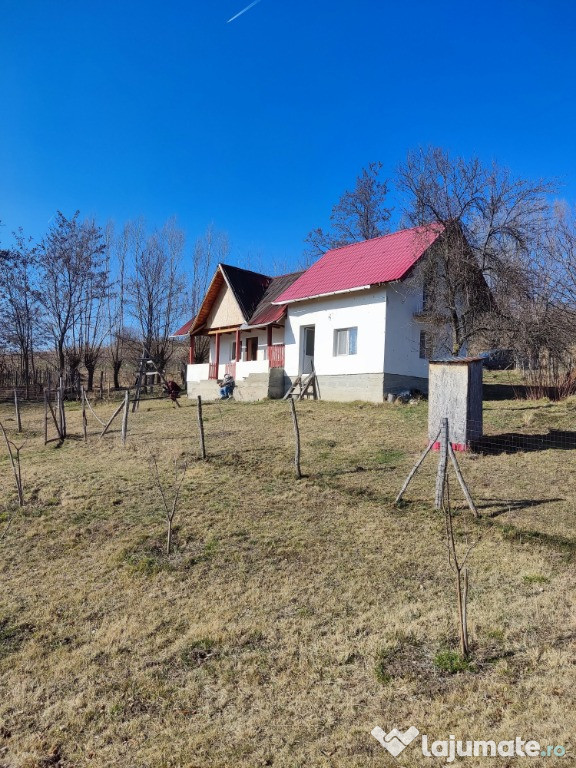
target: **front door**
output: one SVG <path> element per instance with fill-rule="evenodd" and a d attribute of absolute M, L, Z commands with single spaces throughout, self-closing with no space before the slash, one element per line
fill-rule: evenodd
<path fill-rule="evenodd" d="M 302 336 L 301 340 L 302 344 L 301 367 L 300 374 L 306 374 L 310 373 L 315 369 L 313 368 L 314 362 L 315 330 L 315 326 L 306 326 L 301 329 Z"/>

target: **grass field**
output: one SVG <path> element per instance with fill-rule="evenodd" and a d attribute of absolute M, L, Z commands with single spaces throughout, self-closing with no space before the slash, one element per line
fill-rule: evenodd
<path fill-rule="evenodd" d="M 452 670 L 457 642 L 453 573 L 448 569 L 442 516 L 433 510 L 435 457 L 429 459 L 397 510 L 391 502 L 426 441 L 426 402 L 410 406 L 300 402 L 303 480 L 294 479 L 291 417 L 286 402 L 205 404 L 208 462 L 199 461 L 195 403 L 183 399 L 179 410 L 162 401 L 147 401 L 130 420 L 128 446 L 121 447 L 118 428 L 100 441 L 92 418 L 88 445 L 76 438 L 43 446 L 41 410 L 36 405 L 22 411 L 25 445 L 21 453 L 27 506 L 16 515 L 0 543 L 2 589 L 0 611 L 0 766 L 19 768 L 54 766 L 109 768 L 215 768 L 442 765 L 409 746 L 396 763 L 370 734 L 371 729 L 414 726 L 438 739 L 535 739 L 544 745 L 565 745 L 568 756 L 534 761 L 539 765 L 571 764 L 575 747 L 574 586 L 576 451 L 552 439 L 522 451 L 463 455 L 460 462 L 483 518 L 471 520 L 455 482 L 451 481 L 459 546 L 477 542 L 470 559 L 469 619 L 474 658 L 461 672 Z M 548 435 L 550 430 L 576 431 L 576 402 L 486 401 L 484 425 L 497 444 L 501 434 Z M 149 452 L 155 454 L 169 494 L 173 461 L 188 460 L 171 557 L 164 555 L 165 529 L 160 496 L 150 467 Z M 4 524 L 14 515 L 16 494 L 5 448 L 1 447 L 0 472 Z M 68 405 L 69 433 L 81 435 L 79 406 Z M 470 758 L 463 764 L 511 766 L 513 758 Z M 11 408 L 1 406 L 0 418 L 14 436 Z M 96 413 L 111 415 L 114 404 L 100 404 Z"/>

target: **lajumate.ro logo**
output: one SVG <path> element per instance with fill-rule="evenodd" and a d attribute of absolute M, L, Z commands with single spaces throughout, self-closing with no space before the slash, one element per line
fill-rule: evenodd
<path fill-rule="evenodd" d="M 431 758 L 442 758 L 445 763 L 453 763 L 457 758 L 476 757 L 525 757 L 529 758 L 544 757 L 563 757 L 567 754 L 565 747 L 561 745 L 541 745 L 537 740 L 527 740 L 520 737 L 497 742 L 493 740 L 458 740 L 453 734 L 444 740 L 431 740 L 428 735 L 422 733 L 421 746 L 421 752 L 424 757 Z M 377 726 L 371 731 L 372 736 L 395 758 L 407 747 L 415 741 L 420 734 L 419 730 L 413 725 L 403 732 L 394 727 L 388 734 L 381 727 Z"/>

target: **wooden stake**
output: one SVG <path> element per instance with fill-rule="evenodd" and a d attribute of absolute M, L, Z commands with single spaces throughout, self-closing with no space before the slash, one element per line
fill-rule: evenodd
<path fill-rule="evenodd" d="M 440 435 L 440 431 L 437 436 L 430 442 L 428 446 L 419 459 L 411 471 L 405 481 L 398 495 L 395 500 L 395 504 L 398 504 L 401 500 L 403 495 L 407 489 L 409 484 L 423 462 L 426 457 L 433 447 L 438 440 Z"/>
<path fill-rule="evenodd" d="M 17 425 L 17 430 L 19 433 L 22 432 L 22 427 L 20 409 L 18 396 L 17 389 L 14 389 L 15 416 Z"/>
<path fill-rule="evenodd" d="M 49 397 L 47 389 L 44 389 L 44 445 L 48 444 L 48 397 Z"/>
<path fill-rule="evenodd" d="M 129 390 L 126 390 L 125 394 L 124 403 L 124 409 L 122 423 L 122 429 L 121 433 L 122 445 L 126 445 L 128 422 L 128 415 L 129 411 L 130 399 Z"/>
<path fill-rule="evenodd" d="M 20 460 L 20 451 L 23 446 L 17 447 L 8 438 L 4 427 L 0 422 L 0 428 L 3 434 L 8 450 L 13 471 L 17 488 L 18 498 L 20 507 L 24 507 L 24 497 L 21 473 Z M 16 456 L 16 460 L 14 456 L 12 448 L 14 448 Z"/>
<path fill-rule="evenodd" d="M 86 398 L 83 386 L 81 389 L 82 414 L 83 435 L 85 444 L 87 441 L 87 425 L 86 402 Z"/>
<path fill-rule="evenodd" d="M 105 426 L 102 432 L 99 437 L 101 439 L 106 433 L 111 425 L 113 421 L 116 417 L 122 410 L 125 406 L 124 402 L 120 404 L 120 405 L 116 410 Z"/>
<path fill-rule="evenodd" d="M 294 399 L 290 397 L 289 401 L 292 415 L 295 438 L 295 457 L 294 461 L 297 479 L 301 479 L 302 475 L 300 463 L 300 455 L 301 451 L 300 440 L 300 435 L 297 414 Z"/>
<path fill-rule="evenodd" d="M 464 479 L 457 461 L 456 456 L 451 444 L 448 442 L 448 451 L 453 464 L 456 475 L 467 502 L 475 518 L 479 518 L 479 514 L 476 508 Z"/>
<path fill-rule="evenodd" d="M 64 379 L 60 377 L 59 387 L 58 406 L 59 421 L 60 427 L 59 432 L 61 439 L 65 439 L 67 433 L 66 428 L 66 419 L 64 403 L 65 386 Z"/>
<path fill-rule="evenodd" d="M 435 506 L 436 509 L 442 509 L 443 505 L 445 478 L 446 478 L 448 454 L 449 437 L 448 418 L 443 418 L 441 422 L 440 437 L 440 452 L 439 461 L 436 479 Z"/>
<path fill-rule="evenodd" d="M 207 458 L 206 454 L 205 441 L 204 427 L 203 423 L 202 404 L 202 400 L 200 395 L 197 396 L 198 410 L 198 418 L 200 441 L 200 446 L 201 458 L 205 460 Z"/>
<path fill-rule="evenodd" d="M 50 401 L 48 399 L 48 406 L 54 422 L 58 435 L 58 439 L 62 440 L 64 438 L 63 437 L 60 430 L 60 425 L 58 419 Z"/>

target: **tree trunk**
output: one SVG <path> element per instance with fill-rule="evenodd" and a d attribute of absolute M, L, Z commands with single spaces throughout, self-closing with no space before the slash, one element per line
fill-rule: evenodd
<path fill-rule="evenodd" d="M 120 390 L 119 376 L 122 364 L 122 361 L 118 360 L 119 361 L 113 361 L 113 385 L 115 390 Z"/>
<path fill-rule="evenodd" d="M 95 365 L 86 365 L 87 373 L 87 388 L 86 386 L 87 391 L 93 391 L 93 384 L 95 369 Z"/>

